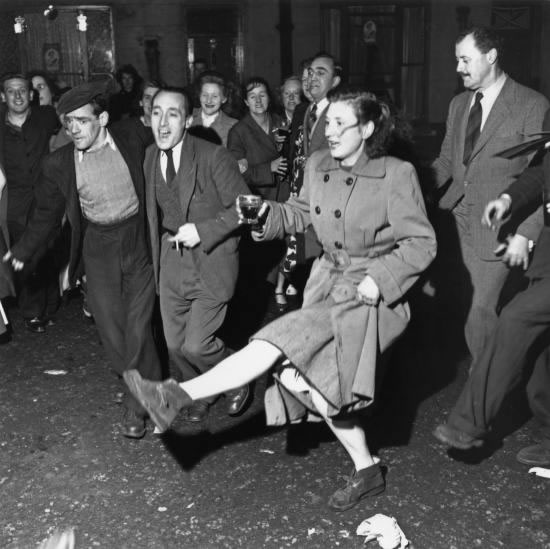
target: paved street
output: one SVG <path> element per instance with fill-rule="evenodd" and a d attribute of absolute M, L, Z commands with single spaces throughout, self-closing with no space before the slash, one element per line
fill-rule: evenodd
<path fill-rule="evenodd" d="M 350 472 L 350 463 L 340 446 L 323 426 L 296 426 L 289 429 L 265 428 L 262 399 L 267 378 L 256 383 L 254 405 L 241 418 L 227 418 L 223 397 L 216 403 L 206 424 L 192 427 L 179 417 L 173 431 L 161 437 L 150 432 L 139 442 L 121 437 L 118 430 L 121 408 L 117 402 L 120 383 L 108 368 L 94 326 L 82 318 L 79 299 L 72 300 L 59 311 L 58 323 L 44 335 L 25 332 L 15 310 L 13 342 L 0 347 L 0 411 L 3 425 L 0 434 L 0 548 L 5 549 L 32 549 L 57 527 L 75 527 L 78 548 L 136 549 L 217 548 L 357 548 L 365 546 L 354 530 L 362 520 L 380 512 L 395 517 L 415 549 L 495 549 L 550 548 L 550 481 L 528 474 L 528 468 L 516 462 L 515 453 L 534 439 L 535 429 L 529 420 L 505 439 L 503 446 L 481 455 L 452 459 L 429 433 L 446 414 L 466 376 L 467 364 L 460 357 L 460 346 L 446 336 L 445 315 L 437 316 L 428 308 L 417 313 L 415 325 L 395 353 L 377 409 L 365 421 L 370 442 L 387 468 L 387 491 L 381 496 L 365 500 L 347 513 L 335 513 L 325 505 L 328 498 Z M 233 330 L 241 320 L 235 314 Z"/>

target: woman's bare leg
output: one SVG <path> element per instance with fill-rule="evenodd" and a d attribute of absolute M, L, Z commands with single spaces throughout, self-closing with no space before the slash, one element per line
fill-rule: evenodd
<path fill-rule="evenodd" d="M 355 466 L 356 471 L 367 468 L 375 463 L 368 447 L 364 430 L 358 418 L 354 417 L 344 420 L 334 420 L 327 416 L 328 409 L 326 401 L 316 389 L 311 388 L 310 392 L 313 403 L 328 425 L 349 455 Z"/>
<path fill-rule="evenodd" d="M 180 383 L 180 387 L 194 400 L 211 397 L 246 385 L 267 371 L 283 356 L 281 351 L 269 342 L 261 340 L 253 340 L 246 347 L 231 355 L 203 374 L 188 381 Z"/>

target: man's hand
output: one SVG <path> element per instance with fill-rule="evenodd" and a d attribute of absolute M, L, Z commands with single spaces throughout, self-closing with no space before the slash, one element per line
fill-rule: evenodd
<path fill-rule="evenodd" d="M 167 239 L 171 242 L 181 243 L 184 247 L 189 248 L 193 248 L 200 243 L 200 238 L 195 224 L 191 223 L 186 223 L 179 228 L 175 236 L 170 237 Z"/>
<path fill-rule="evenodd" d="M 500 244 L 494 252 L 497 255 L 503 254 L 502 261 L 510 267 L 516 267 L 520 266 L 525 270 L 527 269 L 529 260 L 529 242 L 527 238 L 521 235 L 517 234 L 507 238 L 507 243 Z"/>
<path fill-rule="evenodd" d="M 237 161 L 238 163 L 239 170 L 241 174 L 248 170 L 248 161 L 244 158 Z"/>
<path fill-rule="evenodd" d="M 495 200 L 491 201 L 486 205 L 482 218 L 482 224 L 494 230 L 496 230 L 498 222 L 499 222 L 505 217 L 509 210 L 511 205 L 511 198 L 507 195 L 503 195 Z"/>
<path fill-rule="evenodd" d="M 14 271 L 20 271 L 22 270 L 24 266 L 24 262 L 21 261 L 16 259 L 13 255 L 11 251 L 8 251 L 3 257 L 3 262 L 8 263 L 6 262 L 11 262 Z"/>
<path fill-rule="evenodd" d="M 271 172 L 281 175 L 286 175 L 288 168 L 287 159 L 281 156 L 271 162 Z"/>
<path fill-rule="evenodd" d="M 380 291 L 378 286 L 372 277 L 371 278 L 368 274 L 357 287 L 357 299 L 363 303 L 372 306 L 376 306 L 380 299 Z"/>

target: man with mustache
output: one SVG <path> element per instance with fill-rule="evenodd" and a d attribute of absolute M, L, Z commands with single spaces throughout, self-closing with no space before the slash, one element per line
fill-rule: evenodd
<path fill-rule="evenodd" d="M 474 366 L 485 347 L 495 323 L 500 294 L 507 276 L 515 270 L 519 275 L 528 265 L 529 243 L 536 240 L 542 224 L 541 215 L 534 214 L 514 229 L 506 244 L 500 247 L 502 259 L 494 254 L 499 246 L 495 234 L 483 229 L 480 222 L 485 205 L 517 179 L 530 162 L 532 155 L 508 159 L 500 157 L 498 152 L 529 139 L 528 135 L 540 130 L 549 103 L 541 94 L 514 81 L 501 68 L 502 41 L 491 28 L 475 27 L 463 32 L 457 39 L 455 49 L 457 64 L 456 70 L 463 80 L 466 91 L 454 97 L 450 104 L 445 137 L 438 157 L 433 164 L 437 187 L 448 186 L 439 203 L 440 208 L 447 211 L 458 236 L 459 250 L 453 250 L 447 242 L 439 248 L 449 256 L 445 283 L 451 285 L 450 276 L 459 272 L 461 276 L 451 288 L 465 317 L 465 338 Z M 456 433 L 449 425 L 435 432 L 438 439 L 448 443 Z"/>

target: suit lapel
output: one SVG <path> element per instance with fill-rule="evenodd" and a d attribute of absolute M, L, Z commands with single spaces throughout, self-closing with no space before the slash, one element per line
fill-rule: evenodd
<path fill-rule="evenodd" d="M 474 148 L 470 160 L 483 148 L 501 125 L 510 115 L 510 111 L 508 103 L 513 93 L 513 81 L 508 77 L 491 110 Z"/>
<path fill-rule="evenodd" d="M 195 160 L 196 155 L 194 138 L 190 135 L 186 134 L 182 145 L 179 169 L 176 176 L 179 193 L 181 207 L 185 217 L 187 217 L 190 202 L 196 187 L 196 176 L 197 164 Z"/>
<path fill-rule="evenodd" d="M 310 141 L 309 145 L 310 149 L 314 151 L 318 150 L 321 146 L 325 139 L 325 128 L 326 114 L 328 109 L 328 105 L 322 112 L 318 118 L 312 135 Z"/>

